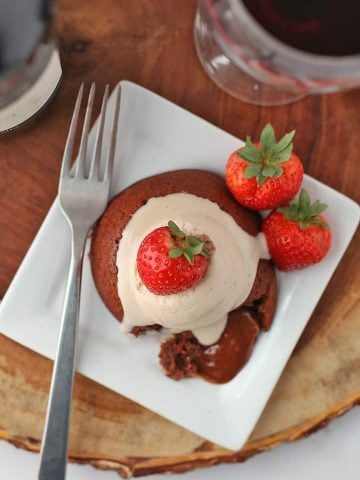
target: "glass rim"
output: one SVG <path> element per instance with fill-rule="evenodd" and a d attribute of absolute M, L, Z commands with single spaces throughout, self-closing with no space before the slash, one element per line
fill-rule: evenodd
<path fill-rule="evenodd" d="M 42 43 L 38 44 L 32 55 L 21 68 L 15 69 L 1 79 L 5 86 L 0 89 L 0 110 L 23 95 L 40 76 L 48 64 L 52 54 L 56 47 L 56 43 L 54 39 L 52 39 L 47 43 Z"/>
<path fill-rule="evenodd" d="M 246 20 L 247 28 L 264 44 L 271 46 L 287 60 L 291 63 L 295 61 L 305 62 L 310 66 L 319 66 L 327 68 L 336 67 L 340 66 L 345 67 L 352 68 L 358 64 L 360 69 L 360 53 L 352 55 L 340 56 L 322 55 L 301 50 L 286 44 L 267 31 L 250 13 L 241 0 L 228 0 L 237 19 Z M 216 0 L 205 0 L 206 4 L 212 8 L 213 12 L 209 12 L 211 16 L 216 12 Z M 219 31 L 220 35 L 224 35 L 224 31 Z"/>

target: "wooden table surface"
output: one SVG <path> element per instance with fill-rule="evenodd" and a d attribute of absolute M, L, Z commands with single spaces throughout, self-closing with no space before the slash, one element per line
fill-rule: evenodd
<path fill-rule="evenodd" d="M 246 104 L 233 98 L 218 88 L 203 71 L 195 52 L 192 33 L 196 4 L 195 0 L 144 0 L 135 2 L 131 0 L 101 0 L 77 3 L 70 0 L 59 0 L 56 27 L 59 34 L 63 73 L 62 83 L 52 103 L 34 124 L 25 130 L 0 139 L 0 298 L 4 295 L 14 275 L 56 195 L 61 158 L 75 96 L 80 83 L 95 81 L 101 91 L 108 81 L 113 87 L 121 78 L 131 80 L 157 93 L 240 138 L 249 133 L 256 138 L 264 125 L 271 121 L 279 135 L 296 128 L 295 150 L 302 160 L 307 173 L 357 201 L 360 200 L 359 179 L 355 176 L 359 170 L 360 90 L 325 96 L 311 96 L 291 105 L 276 107 L 259 107 Z M 356 268 L 348 252 L 330 285 L 332 294 L 340 292 L 343 284 L 349 285 L 356 276 Z M 302 339 L 303 344 L 319 329 L 317 317 L 326 318 L 326 305 L 321 303 Z M 359 234 L 352 242 L 349 251 L 355 254 L 359 249 Z"/>

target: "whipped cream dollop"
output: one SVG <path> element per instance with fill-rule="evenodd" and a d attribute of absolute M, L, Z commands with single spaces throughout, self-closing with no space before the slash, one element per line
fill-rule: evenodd
<path fill-rule="evenodd" d="M 174 334 L 190 329 L 202 345 L 211 345 L 219 339 L 226 325 L 228 313 L 238 307 L 245 301 L 249 294 L 255 279 L 259 258 L 269 258 L 264 240 L 261 233 L 256 237 L 250 235 L 237 225 L 233 218 L 212 201 L 185 193 L 176 193 L 165 196 L 152 198 L 143 206 L 137 210 L 124 229 L 118 248 L 116 262 L 118 273 L 118 294 L 121 300 L 124 312 L 124 317 L 120 327 L 125 331 L 131 331 L 133 327 L 157 324 L 169 329 Z M 136 259 L 139 246 L 144 237 L 156 228 L 167 225 L 169 220 L 174 221 L 184 233 L 195 236 L 206 235 L 211 241 L 215 248 L 208 267 L 202 280 L 195 287 L 179 293 L 170 295 L 157 295 L 149 291 L 140 278 L 137 270 Z"/>

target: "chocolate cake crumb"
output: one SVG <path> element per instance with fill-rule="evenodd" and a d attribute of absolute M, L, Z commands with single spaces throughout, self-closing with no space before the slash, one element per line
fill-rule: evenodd
<path fill-rule="evenodd" d="M 177 380 L 196 375 L 198 370 L 196 359 L 203 354 L 203 349 L 197 340 L 189 330 L 181 333 L 174 335 L 161 344 L 160 353 L 159 352 L 160 363 L 164 369 L 167 376 L 171 377 L 172 379 Z"/>

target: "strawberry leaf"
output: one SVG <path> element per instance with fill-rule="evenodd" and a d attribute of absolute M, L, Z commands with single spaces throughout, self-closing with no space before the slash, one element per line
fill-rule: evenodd
<path fill-rule="evenodd" d="M 273 177 L 275 175 L 275 171 L 276 172 L 274 167 L 270 165 L 262 169 L 262 175 L 268 177 Z"/>
<path fill-rule="evenodd" d="M 292 141 L 295 134 L 295 130 L 292 130 L 292 131 L 286 134 L 273 146 L 272 151 L 271 153 L 274 155 L 278 155 L 285 150 L 290 146 L 292 146 Z"/>
<path fill-rule="evenodd" d="M 205 244 L 201 240 L 193 236 L 189 236 L 187 237 L 188 243 L 189 243 L 191 247 L 195 247 L 199 245 L 203 246 Z"/>
<path fill-rule="evenodd" d="M 311 200 L 309 195 L 305 189 L 301 189 L 301 191 L 299 197 L 299 203 L 303 205 L 307 208 L 309 208 L 311 203 Z"/>
<path fill-rule="evenodd" d="M 275 167 L 274 165 L 275 172 L 273 176 L 273 177 L 277 178 L 281 176 L 283 172 L 283 169 L 280 167 L 276 165 Z"/>
<path fill-rule="evenodd" d="M 205 243 L 199 239 L 193 236 L 187 236 L 187 241 L 190 247 L 186 247 L 186 250 L 188 250 L 194 255 L 200 254 L 205 250 Z"/>
<path fill-rule="evenodd" d="M 176 222 L 170 221 L 168 223 L 168 227 L 172 235 L 180 239 L 185 238 L 185 235 L 175 223 Z"/>
<path fill-rule="evenodd" d="M 263 150 L 266 155 L 270 150 L 273 145 L 276 144 L 276 140 L 274 130 L 271 124 L 270 123 L 266 125 L 262 131 L 260 138 L 260 142 Z"/>
<path fill-rule="evenodd" d="M 327 208 L 327 204 L 321 203 L 318 199 L 311 205 L 311 198 L 305 189 L 302 189 L 297 199 L 293 199 L 288 206 L 276 208 L 276 210 L 284 215 L 286 219 L 297 222 L 302 230 L 313 224 L 318 225 L 326 229 L 329 229 L 329 225 L 318 216 Z"/>
<path fill-rule="evenodd" d="M 252 148 L 254 149 L 247 148 L 249 147 L 244 147 L 244 148 L 238 151 L 238 155 L 242 158 L 248 162 L 258 164 L 262 163 L 261 162 L 261 154 L 260 150 L 255 147 Z"/>
<path fill-rule="evenodd" d="M 187 251 L 183 251 L 183 254 L 186 259 L 187 259 L 190 264 L 193 264 L 194 262 L 194 256 L 192 252 L 185 250 Z"/>
<path fill-rule="evenodd" d="M 187 250 L 194 255 L 200 254 L 203 248 L 203 242 L 202 242 L 195 246 L 190 246 Z"/>
<path fill-rule="evenodd" d="M 172 248 L 170 249 L 169 250 L 169 254 L 168 254 L 170 258 L 177 258 L 183 255 L 183 249 L 179 248 Z"/>
<path fill-rule="evenodd" d="M 327 204 L 322 203 L 318 200 L 311 206 L 310 210 L 311 214 L 319 215 L 320 214 L 327 208 Z"/>
<path fill-rule="evenodd" d="M 314 218 L 311 223 L 314 224 L 315 224 L 319 225 L 328 230 L 330 229 L 329 225 L 325 222 L 318 218 Z"/>
<path fill-rule="evenodd" d="M 260 171 L 259 175 L 257 175 L 257 181 L 260 186 L 264 183 L 267 178 L 268 177 L 264 176 Z"/>
<path fill-rule="evenodd" d="M 248 134 L 246 137 L 246 147 L 251 149 L 256 148 L 252 141 L 250 136 Z"/>
<path fill-rule="evenodd" d="M 291 156 L 293 148 L 293 147 L 292 143 L 285 148 L 285 149 L 278 153 L 273 154 L 273 158 L 275 159 L 276 163 L 283 163 L 289 160 Z"/>
<path fill-rule="evenodd" d="M 250 165 L 245 169 L 244 174 L 245 178 L 251 178 L 255 177 L 260 173 L 261 169 L 261 165 L 252 164 L 254 165 Z"/>

